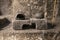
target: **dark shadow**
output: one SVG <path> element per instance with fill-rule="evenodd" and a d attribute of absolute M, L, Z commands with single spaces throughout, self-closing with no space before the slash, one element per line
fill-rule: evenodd
<path fill-rule="evenodd" d="M 0 17 L 2 14 L 1 9 L 0 11 Z"/>
<path fill-rule="evenodd" d="M 18 20 L 25 20 L 25 15 L 21 14 L 18 14 L 16 18 Z"/>
<path fill-rule="evenodd" d="M 47 23 L 47 28 L 49 29 L 53 29 L 56 25 L 51 23 Z"/>
<path fill-rule="evenodd" d="M 32 25 L 26 24 L 25 23 L 22 27 L 23 31 L 25 29 L 35 29 L 36 28 L 36 24 L 34 23 L 30 24 Z"/>
<path fill-rule="evenodd" d="M 40 18 L 41 19 L 43 19 L 44 18 L 44 14 L 42 14 Z"/>
<path fill-rule="evenodd" d="M 0 19 L 0 30 L 3 30 L 1 29 L 9 25 L 10 23 L 10 21 L 6 18 L 2 19 Z"/>
<path fill-rule="evenodd" d="M 36 28 L 36 24 L 34 23 L 32 23 L 31 28 L 34 29 Z"/>

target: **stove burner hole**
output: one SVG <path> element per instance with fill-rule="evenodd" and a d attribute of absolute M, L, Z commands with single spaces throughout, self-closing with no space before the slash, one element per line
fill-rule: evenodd
<path fill-rule="evenodd" d="M 26 24 L 25 23 L 22 27 L 23 31 L 25 29 L 35 29 L 36 28 L 36 24 L 34 23 L 30 24 L 32 25 Z"/>
<path fill-rule="evenodd" d="M 25 15 L 21 14 L 18 14 L 16 18 L 18 20 L 25 20 Z"/>

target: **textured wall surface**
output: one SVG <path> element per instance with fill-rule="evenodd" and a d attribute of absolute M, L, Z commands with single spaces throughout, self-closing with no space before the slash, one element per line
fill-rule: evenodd
<path fill-rule="evenodd" d="M 60 2 L 59 0 L 0 0 L 0 40 L 60 40 L 60 11 L 59 13 L 60 10 L 60 6 L 59 8 Z"/>

